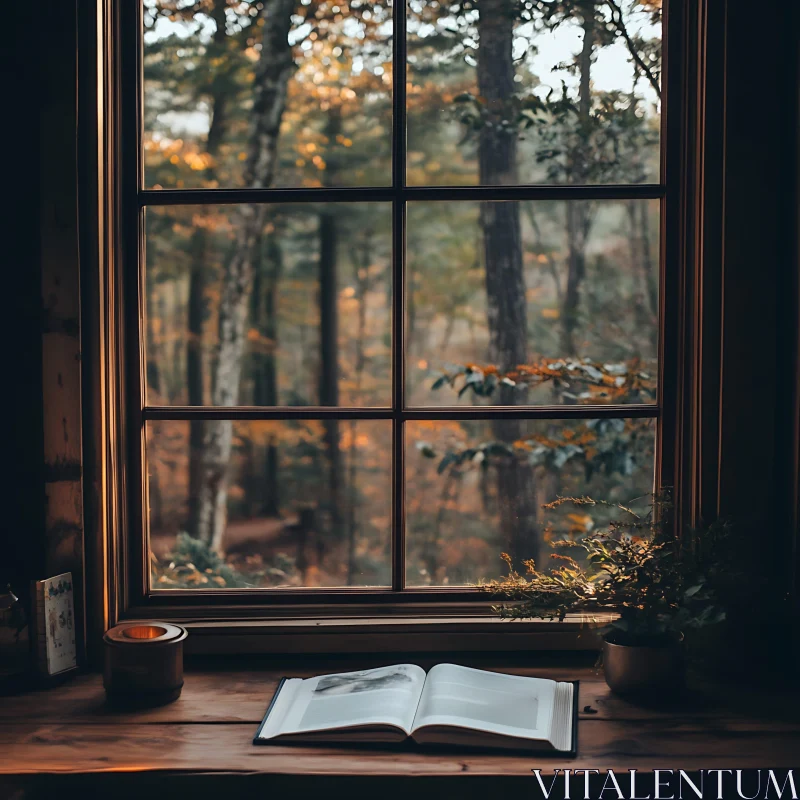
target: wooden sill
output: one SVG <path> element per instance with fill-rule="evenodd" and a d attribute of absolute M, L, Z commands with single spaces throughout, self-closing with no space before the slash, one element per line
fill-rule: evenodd
<path fill-rule="evenodd" d="M 410 747 L 372 748 L 274 745 L 254 748 L 251 739 L 280 678 L 368 668 L 398 662 L 380 655 L 337 659 L 229 659 L 225 668 L 187 664 L 183 694 L 174 703 L 154 709 L 122 712 L 106 705 L 100 675 L 79 675 L 60 688 L 2 699 L 0 712 L 0 797 L 165 797 L 218 798 L 233 797 L 362 797 L 379 800 L 437 798 L 542 797 L 530 771 L 536 767 L 549 777 L 558 769 L 615 769 L 627 788 L 627 771 L 670 767 L 691 772 L 714 768 L 785 768 L 796 764 L 800 749 L 799 696 L 795 687 L 747 685 L 697 684 L 686 698 L 646 708 L 610 694 L 599 670 L 578 663 L 587 659 L 579 654 L 557 659 L 521 654 L 516 657 L 457 656 L 456 664 L 557 680 L 579 680 L 579 757 L 571 759 L 496 751 L 422 751 Z M 434 654 L 409 660 L 426 668 L 443 659 Z M 577 778 L 571 797 L 583 797 L 582 779 Z M 714 778 L 708 775 L 706 796 L 716 796 Z M 634 796 L 653 796 L 652 785 Z M 597 784 L 591 797 L 605 796 Z"/>
<path fill-rule="evenodd" d="M 573 615 L 563 622 L 534 620 L 509 621 L 487 616 L 394 617 L 368 616 L 356 618 L 323 618 L 252 620 L 232 620 L 172 619 L 185 625 L 190 633 L 185 646 L 187 654 L 292 653 L 329 653 L 485 651 L 535 651 L 539 650 L 596 651 L 602 647 L 598 629 L 612 619 L 614 614 L 587 616 Z"/>

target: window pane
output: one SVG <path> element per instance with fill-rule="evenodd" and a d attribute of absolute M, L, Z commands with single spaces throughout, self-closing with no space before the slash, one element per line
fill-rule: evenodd
<path fill-rule="evenodd" d="M 384 586 L 391 584 L 391 464 L 385 453 L 391 452 L 391 421 L 303 421 L 160 421 L 147 423 L 147 464 L 152 588 L 202 588 Z"/>
<path fill-rule="evenodd" d="M 173 206 L 147 208 L 145 289 L 148 403 L 152 405 L 361 406 L 390 405 L 391 393 L 391 204 L 291 204 L 251 206 Z"/>
<path fill-rule="evenodd" d="M 587 420 L 415 421 L 406 423 L 406 536 L 408 585 L 464 585 L 501 576 L 505 570 L 499 554 L 508 552 L 522 571 L 522 559 L 534 559 L 541 568 L 548 565 L 550 548 L 546 545 L 553 537 L 578 536 L 609 520 L 608 510 L 598 506 L 584 512 L 567 506 L 550 513 L 540 506 L 561 496 L 590 496 L 605 501 L 630 503 L 640 497 L 639 505 L 645 505 L 653 486 L 655 421 L 651 419 Z"/>
<path fill-rule="evenodd" d="M 145 186 L 153 188 L 236 187 L 246 185 L 297 187 L 387 185 L 391 180 L 391 115 L 392 33 L 391 2 L 347 3 L 330 0 L 310 3 L 279 0 L 261 3 L 212 0 L 201 3 L 183 3 L 172 0 L 144 0 L 144 144 Z M 272 46 L 262 48 L 265 38 Z"/>
<path fill-rule="evenodd" d="M 407 223 L 407 338 L 406 399 L 411 406 L 485 404 L 524 405 L 592 403 L 655 403 L 657 371 L 658 303 L 659 201 L 531 201 L 519 202 L 409 203 Z"/>
<path fill-rule="evenodd" d="M 414 185 L 566 183 L 583 184 L 658 182 L 659 174 L 661 27 L 661 1 L 619 0 L 620 16 L 609 3 L 522 3 L 517 0 L 480 0 L 461 4 L 408 0 L 408 181 Z"/>

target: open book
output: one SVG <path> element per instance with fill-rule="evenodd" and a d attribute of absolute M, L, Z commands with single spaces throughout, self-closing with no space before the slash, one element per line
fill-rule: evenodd
<path fill-rule="evenodd" d="M 307 679 L 283 678 L 254 739 L 255 744 L 297 742 L 396 742 L 411 738 L 417 743 L 555 751 L 574 756 L 577 749 L 577 683 L 508 675 L 448 664 L 435 665 L 427 674 L 417 665 L 402 664 L 363 671 L 325 675 Z"/>

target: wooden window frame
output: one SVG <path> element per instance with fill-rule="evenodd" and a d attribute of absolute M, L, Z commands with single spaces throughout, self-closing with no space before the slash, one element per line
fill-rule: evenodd
<path fill-rule="evenodd" d="M 121 619 L 147 617 L 184 621 L 211 640 L 224 635 L 228 649 L 268 649 L 286 647 L 286 634 L 298 637 L 298 649 L 353 649 L 352 633 L 370 650 L 385 632 L 391 650 L 440 645 L 449 632 L 476 636 L 480 646 L 509 648 L 508 625 L 499 633 L 488 604 L 474 589 L 405 588 L 398 582 L 403 570 L 402 536 L 393 535 L 393 586 L 389 589 L 147 590 L 148 559 L 142 514 L 147 502 L 142 474 L 145 419 L 229 418 L 234 419 L 391 418 L 395 453 L 394 493 L 402 492 L 402 420 L 488 418 L 505 415 L 526 418 L 658 417 L 655 486 L 672 486 L 678 511 L 676 526 L 693 525 L 703 514 L 718 468 L 709 453 L 716 453 L 719 377 L 703 369 L 719 340 L 720 308 L 714 288 L 721 275 L 721 253 L 714 252 L 722 222 L 715 201 L 723 180 L 718 152 L 722 134 L 718 101 L 723 83 L 724 13 L 708 0 L 665 0 L 663 77 L 661 181 L 656 186 L 406 187 L 401 154 L 405 152 L 405 120 L 404 17 L 394 15 L 394 149 L 393 186 L 378 189 L 142 190 L 139 3 L 116 0 L 95 0 L 95 12 L 78 21 L 84 59 L 78 82 L 84 93 L 81 116 L 85 123 L 82 208 L 92 252 L 83 252 L 93 288 L 85 315 L 90 324 L 91 389 L 98 402 L 91 435 L 95 442 L 98 495 L 89 510 L 87 554 L 92 580 L 88 597 L 96 603 L 91 626 L 98 631 Z M 146 408 L 140 345 L 141 209 L 151 204 L 383 200 L 392 202 L 396 308 L 402 311 L 404 203 L 409 200 L 519 200 L 542 199 L 659 198 L 661 203 L 660 316 L 658 397 L 655 406 L 611 406 L 487 408 L 474 415 L 461 408 L 403 409 L 403 314 L 393 315 L 393 409 L 274 409 Z M 557 623 L 533 622 L 511 627 L 541 636 L 527 637 L 525 647 L 595 647 L 596 639 L 580 635 L 586 619 Z M 395 502 L 394 528 L 402 524 L 402 502 Z M 332 634 L 305 645 L 308 632 L 324 632 Z M 279 637 L 253 636 L 266 631 L 283 634 Z"/>

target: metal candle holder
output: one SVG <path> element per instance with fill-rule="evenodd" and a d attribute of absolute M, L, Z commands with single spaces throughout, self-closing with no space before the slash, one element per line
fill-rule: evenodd
<path fill-rule="evenodd" d="M 183 643 L 188 634 L 185 628 L 171 623 L 150 621 L 133 621 L 120 624 L 110 629 L 104 636 L 104 684 L 108 700 L 113 704 L 133 708 L 159 706 L 173 701 L 179 697 L 183 686 Z"/>

